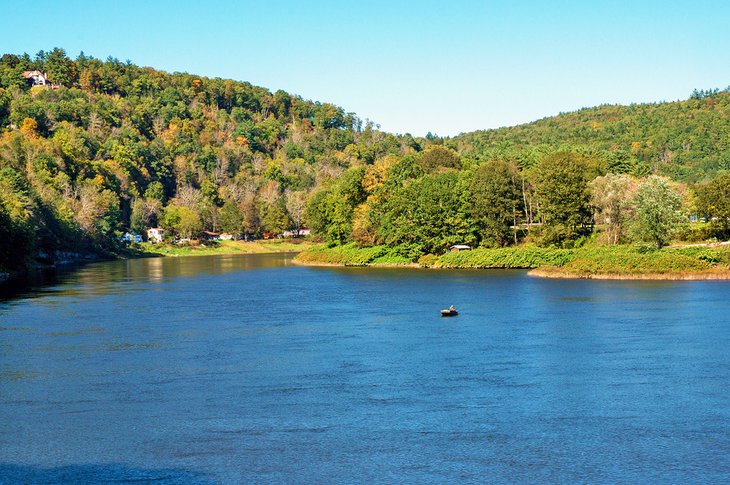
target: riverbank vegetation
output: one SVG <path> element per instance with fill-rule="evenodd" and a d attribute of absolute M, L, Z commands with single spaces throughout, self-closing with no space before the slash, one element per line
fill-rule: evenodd
<path fill-rule="evenodd" d="M 422 255 L 416 263 L 399 255 L 391 248 L 380 246 L 359 248 L 353 243 L 341 246 L 329 247 L 322 245 L 305 250 L 296 256 L 296 261 L 303 264 L 317 266 L 410 266 L 427 268 L 476 269 L 538 269 L 533 273 L 540 276 L 555 277 L 608 278 L 619 277 L 645 277 L 683 279 L 701 279 L 730 278 L 730 246 L 704 247 L 694 246 L 658 248 L 644 245 L 615 245 L 591 244 L 578 248 L 545 248 L 529 245 L 517 247 L 485 248 L 434 255 Z"/>
<path fill-rule="evenodd" d="M 659 249 L 674 241 L 709 241 L 730 239 L 730 93 L 724 90 L 695 91 L 688 100 L 668 103 L 590 108 L 515 127 L 464 134 L 453 138 L 386 134 L 340 107 L 235 81 L 178 73 L 171 74 L 111 58 L 103 61 L 82 54 L 71 60 L 61 48 L 31 56 L 6 54 L 0 58 L 0 270 L 13 270 L 38 259 L 51 260 L 61 251 L 113 255 L 123 252 L 120 234 L 161 225 L 169 239 L 192 239 L 203 231 L 258 235 L 308 227 L 329 249 L 309 251 L 300 258 L 340 258 L 343 262 L 358 261 L 405 264 L 436 258 L 444 267 L 460 258 L 475 258 L 474 267 L 528 267 L 569 264 L 560 259 L 587 246 L 638 244 Z M 466 255 L 444 254 L 455 243 L 481 248 Z M 49 85 L 32 86 L 34 70 L 46 77 Z M 621 258 L 616 249 L 601 249 L 607 257 Z"/>
<path fill-rule="evenodd" d="M 203 243 L 196 242 L 192 244 L 159 243 L 155 244 L 147 242 L 133 245 L 135 249 L 148 256 L 158 255 L 163 256 L 184 256 L 224 254 L 257 254 L 266 253 L 297 252 L 309 249 L 315 245 L 311 242 L 299 239 L 290 240 L 272 240 L 207 242 Z"/>

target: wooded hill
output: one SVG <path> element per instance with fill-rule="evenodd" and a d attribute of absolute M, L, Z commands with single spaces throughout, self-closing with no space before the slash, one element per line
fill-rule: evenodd
<path fill-rule="evenodd" d="M 121 230 L 143 231 L 144 227 L 163 225 L 171 236 L 194 237 L 201 229 L 256 234 L 265 231 L 279 232 L 302 223 L 304 205 L 311 190 L 356 165 L 369 164 L 386 154 L 413 151 L 414 139 L 378 132 L 372 124 L 332 104 L 308 101 L 280 90 L 274 93 L 248 83 L 177 73 L 172 74 L 110 58 L 104 61 L 81 55 L 72 61 L 61 48 L 34 56 L 6 54 L 0 58 L 0 267 L 17 269 L 39 253 L 51 257 L 59 250 L 81 252 L 115 252 Z M 45 75 L 48 85 L 33 86 L 32 71 Z"/>
<path fill-rule="evenodd" d="M 721 170 L 730 170 L 730 92 L 714 90 L 694 91 L 689 100 L 654 104 L 607 105 L 566 113 L 517 126 L 462 134 L 446 142 L 464 156 L 485 161 L 497 158 L 518 160 L 522 166 L 529 167 L 547 154 L 560 150 L 578 150 L 599 155 L 606 160 L 609 172 L 628 173 L 639 177 L 651 174 L 665 175 L 679 181 L 698 182 L 715 175 Z"/>
<path fill-rule="evenodd" d="M 514 243 L 510 226 L 545 222 L 548 230 L 534 240 L 562 245 L 591 234 L 594 224 L 589 181 L 606 174 L 665 175 L 690 184 L 710 179 L 730 167 L 730 95 L 726 92 L 695 93 L 692 99 L 675 103 L 591 108 L 511 128 L 471 133 L 448 139 L 387 134 L 342 108 L 242 82 L 160 71 L 111 58 L 102 61 L 82 54 L 72 60 L 59 48 L 33 56 L 6 54 L 0 57 L 0 269 L 17 269 L 38 258 L 52 260 L 59 251 L 117 253 L 122 231 L 142 232 L 147 227 L 162 226 L 169 237 L 195 238 L 203 230 L 258 235 L 307 225 L 327 243 L 387 244 L 412 259 L 426 252 L 439 252 L 453 242 L 490 246 Z M 557 176 L 573 184 L 578 202 L 551 203 L 546 197 L 545 170 L 535 170 L 539 166 L 568 169 Z M 564 230 L 550 231 L 550 223 L 561 224 Z M 680 194 L 695 194 L 680 187 Z"/>

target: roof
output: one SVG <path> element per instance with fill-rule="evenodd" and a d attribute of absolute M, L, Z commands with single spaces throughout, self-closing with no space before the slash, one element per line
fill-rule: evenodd
<path fill-rule="evenodd" d="M 471 249 L 471 247 L 467 245 L 454 245 L 449 248 L 451 249 L 466 250 Z"/>
<path fill-rule="evenodd" d="M 37 70 L 32 70 L 34 71 L 25 71 L 22 73 L 25 79 L 26 78 L 27 79 L 36 76 L 41 76 L 45 78 L 47 76 L 41 72 Z"/>

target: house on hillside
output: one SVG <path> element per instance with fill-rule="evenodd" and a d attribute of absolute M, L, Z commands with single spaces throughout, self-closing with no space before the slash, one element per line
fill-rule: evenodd
<path fill-rule="evenodd" d="M 37 70 L 31 71 L 24 71 L 23 76 L 28 84 L 32 87 L 37 86 L 42 86 L 50 88 L 54 90 L 59 88 L 61 84 L 54 84 L 49 81 L 47 74 L 41 72 Z"/>
<path fill-rule="evenodd" d="M 44 86 L 51 85 L 47 78 L 47 75 L 37 70 L 31 71 L 25 71 L 21 74 L 31 86 Z"/>
<path fill-rule="evenodd" d="M 163 242 L 164 234 L 164 229 L 160 228 L 147 228 L 147 237 L 149 242 L 155 243 L 159 243 Z"/>
<path fill-rule="evenodd" d="M 471 250 L 471 247 L 467 245 L 454 245 L 449 248 L 450 253 L 451 252 L 458 252 L 462 251 Z"/>

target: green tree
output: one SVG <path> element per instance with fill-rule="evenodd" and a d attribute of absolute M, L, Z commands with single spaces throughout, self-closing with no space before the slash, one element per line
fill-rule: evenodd
<path fill-rule="evenodd" d="M 330 244 L 343 244 L 351 239 L 354 214 L 354 209 L 365 201 L 366 193 L 362 185 L 363 178 L 365 174 L 365 167 L 358 167 L 346 171 L 337 182 L 319 190 L 309 199 L 304 217 L 314 234 L 324 239 Z"/>
<path fill-rule="evenodd" d="M 75 83 L 78 78 L 78 74 L 76 64 L 66 56 L 65 50 L 60 48 L 54 48 L 45 58 L 45 69 L 51 82 L 69 87 L 71 84 Z"/>
<path fill-rule="evenodd" d="M 191 208 L 183 206 L 171 205 L 166 208 L 163 218 L 163 227 L 170 233 L 186 238 L 196 238 L 203 228 L 203 224 L 199 214 Z"/>
<path fill-rule="evenodd" d="M 457 173 L 449 172 L 440 174 L 427 175 L 398 187 L 387 197 L 378 202 L 375 208 L 378 240 L 388 245 L 398 247 L 401 254 L 412 259 L 426 253 L 437 254 L 442 253 L 453 244 L 475 244 L 477 227 L 474 221 L 468 214 L 468 192 L 465 187 L 466 183 Z"/>
<path fill-rule="evenodd" d="M 697 187 L 696 192 L 696 202 L 699 213 L 707 219 L 716 237 L 724 239 L 730 238 L 730 171 L 720 175 L 708 182 Z"/>
<path fill-rule="evenodd" d="M 166 201 L 164 185 L 159 181 L 156 180 L 149 183 L 145 191 L 144 196 L 146 198 L 150 198 L 155 199 L 163 203 Z"/>
<path fill-rule="evenodd" d="M 279 204 L 273 204 L 275 205 L 266 206 L 264 210 L 264 214 L 262 218 L 262 224 L 265 231 L 281 234 L 290 226 L 290 220 L 284 208 Z"/>
<path fill-rule="evenodd" d="M 682 224 L 687 222 L 687 218 L 682 214 L 682 199 L 676 187 L 669 179 L 658 176 L 651 176 L 641 183 L 633 200 L 635 208 L 634 230 L 636 235 L 640 240 L 650 242 L 659 247 L 665 246 L 676 232 L 681 228 Z"/>
<path fill-rule="evenodd" d="M 538 164 L 534 172 L 534 182 L 537 202 L 539 206 L 539 212 L 543 225 L 541 237 L 543 244 L 554 244 L 560 246 L 568 244 L 583 236 L 590 234 L 592 227 L 592 212 L 589 205 L 590 195 L 588 188 L 589 164 L 585 157 L 571 152 L 560 152 L 542 159 Z"/>
<path fill-rule="evenodd" d="M 516 223 L 516 214 L 519 208 L 521 192 L 517 182 L 518 175 L 515 167 L 504 161 L 493 161 L 479 166 L 471 178 L 469 185 L 469 191 L 471 203 L 471 215 L 474 219 L 478 228 L 482 245 L 489 246 L 506 246 L 512 238 L 516 243 L 516 231 L 511 231 L 510 227 Z"/>
<path fill-rule="evenodd" d="M 244 220 L 244 215 L 238 205 L 232 201 L 226 201 L 220 209 L 220 227 L 223 232 L 234 234 L 239 234 L 243 232 Z"/>

